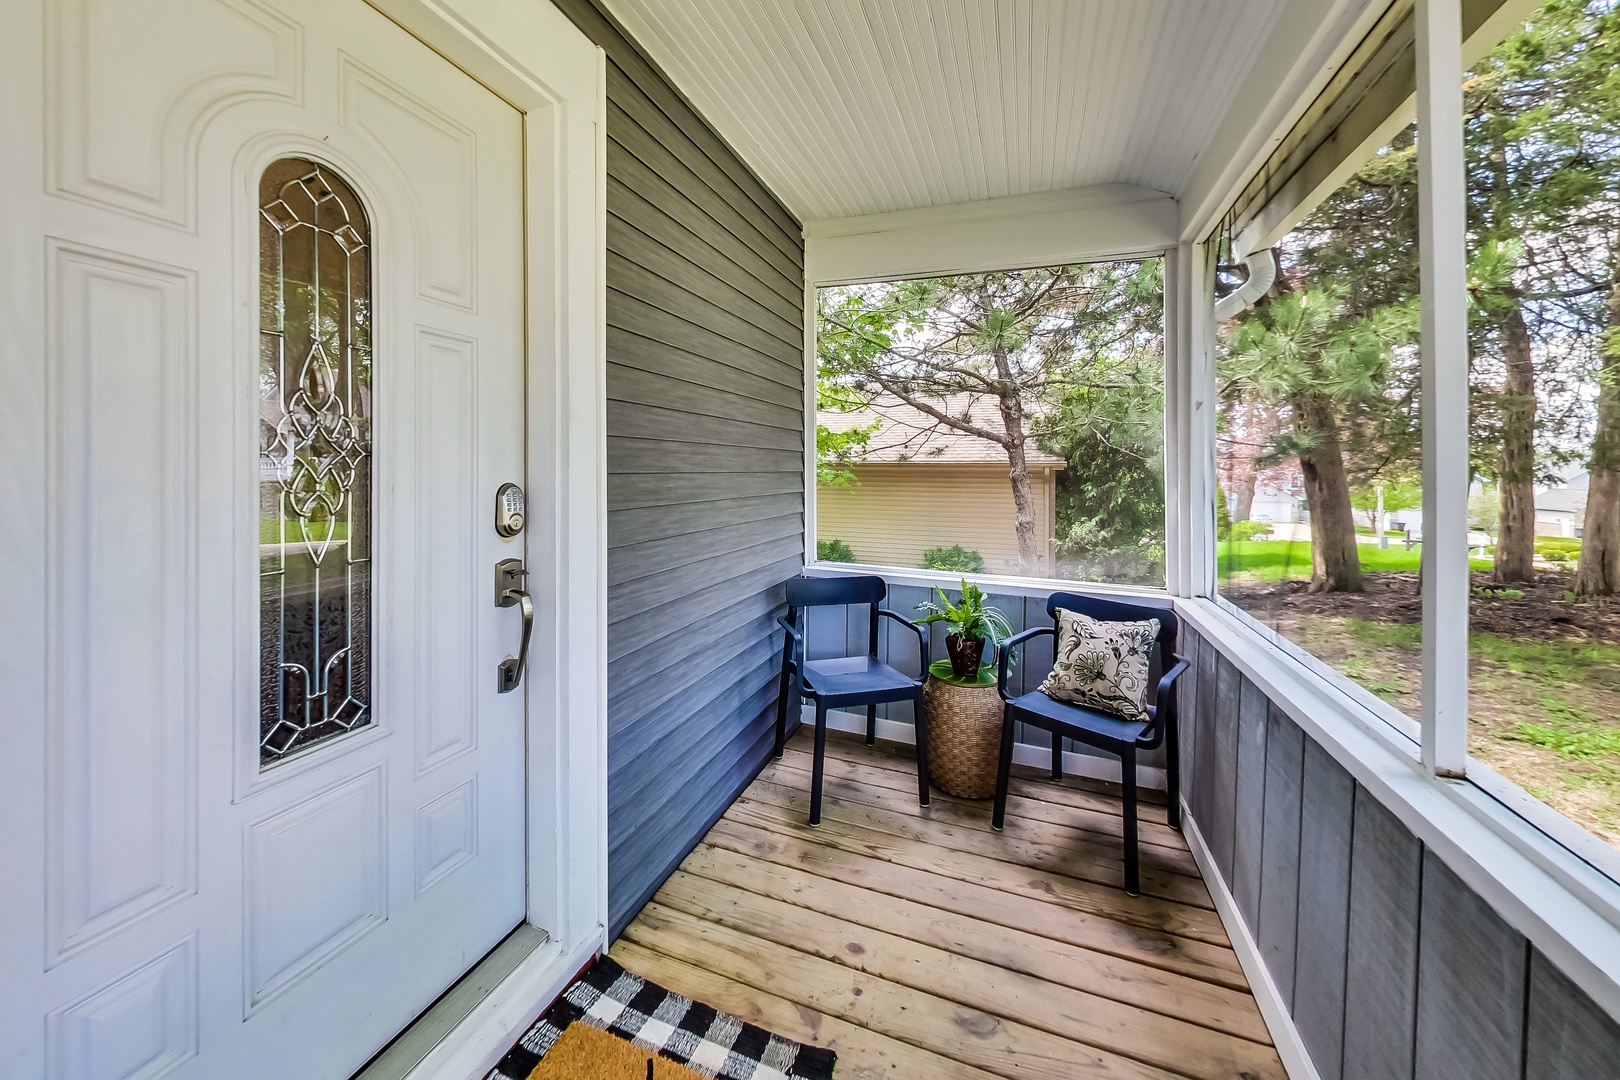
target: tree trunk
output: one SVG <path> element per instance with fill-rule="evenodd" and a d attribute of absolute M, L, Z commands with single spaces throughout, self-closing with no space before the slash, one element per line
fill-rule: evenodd
<path fill-rule="evenodd" d="M 1023 411 L 1019 387 L 1014 379 L 1009 357 L 1004 349 L 998 347 L 991 352 L 999 382 L 998 405 L 1007 441 L 1005 447 L 1009 462 L 1009 479 L 1015 508 L 1015 531 L 1019 547 L 1021 573 L 1032 576 L 1040 574 L 1042 550 L 1036 535 L 1034 498 L 1031 490 L 1027 462 Z"/>
<path fill-rule="evenodd" d="M 1258 481 L 1257 461 L 1266 438 L 1266 414 L 1258 403 L 1240 403 L 1231 407 L 1227 419 L 1228 434 L 1221 457 L 1222 485 L 1231 499 L 1230 518 L 1234 522 L 1250 520 Z"/>
<path fill-rule="evenodd" d="M 1361 592 L 1362 582 L 1348 479 L 1333 404 L 1327 396 L 1307 389 L 1295 398 L 1296 430 L 1312 448 L 1299 455 L 1311 520 L 1312 556 L 1311 592 Z"/>
<path fill-rule="evenodd" d="M 1521 583 L 1534 581 L 1533 563 L 1535 519 L 1534 496 L 1536 406 L 1533 361 L 1529 333 L 1520 307 L 1516 302 L 1502 324 L 1506 375 L 1501 395 L 1502 435 L 1499 462 L 1499 532 L 1495 555 L 1493 580 L 1500 583 Z"/>
<path fill-rule="evenodd" d="M 1001 397 L 1000 410 L 1009 441 L 1006 450 L 1009 462 L 1009 480 L 1012 491 L 1015 513 L 1015 525 L 1022 574 L 1034 576 L 1041 572 L 1041 548 L 1036 533 L 1035 517 L 1036 513 L 1028 469 L 1021 403 L 1017 397 Z"/>
<path fill-rule="evenodd" d="M 1582 536 L 1582 546 L 1573 591 L 1579 596 L 1611 596 L 1620 584 L 1620 279 L 1612 287 L 1608 303 L 1608 319 L 1596 406 L 1597 418 L 1591 457 L 1588 464 L 1589 486 Z"/>

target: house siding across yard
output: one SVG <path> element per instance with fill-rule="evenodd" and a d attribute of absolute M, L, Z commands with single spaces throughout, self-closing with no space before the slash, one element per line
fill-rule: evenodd
<path fill-rule="evenodd" d="M 822 485 L 817 494 L 817 532 L 819 540 L 841 539 L 851 547 L 857 563 L 906 568 L 920 567 L 926 549 L 959 545 L 982 554 L 989 574 L 1022 574 L 1015 526 L 1016 518 L 1007 465 L 1002 462 L 945 464 L 922 462 L 850 465 L 854 483 L 848 486 Z M 1055 472 L 1052 466 L 1034 466 L 1029 470 L 1036 511 L 1036 535 L 1043 549 L 1037 573 L 1054 575 Z"/>

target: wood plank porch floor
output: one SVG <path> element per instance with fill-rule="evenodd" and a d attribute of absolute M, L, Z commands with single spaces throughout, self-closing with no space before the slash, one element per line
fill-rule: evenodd
<path fill-rule="evenodd" d="M 1018 768 L 1004 834 L 990 830 L 990 803 L 955 800 L 935 791 L 931 808 L 918 808 L 911 749 L 830 736 L 822 828 L 808 828 L 809 740 L 801 731 L 781 762 L 769 764 L 623 934 L 611 953 L 626 969 L 788 1036 L 837 1050 L 839 1080 L 1123 1077 L 1282 1078 L 1285 1073 L 1183 838 L 1168 827 L 1162 802 L 1142 807 L 1142 897 L 1123 893 L 1117 787 L 1080 779 L 1055 784 L 1033 769 Z"/>

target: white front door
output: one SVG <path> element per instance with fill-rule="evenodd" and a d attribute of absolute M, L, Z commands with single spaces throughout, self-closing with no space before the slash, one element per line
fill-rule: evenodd
<path fill-rule="evenodd" d="M 496 488 L 524 481 L 522 127 L 518 112 L 359 0 L 52 0 L 45 5 L 42 218 L 46 508 L 41 635 L 45 715 L 5 720 L 43 728 L 37 822 L 7 822 L 8 848 L 42 855 L 7 867 L 5 919 L 37 919 L 38 955 L 5 957 L 3 1076 L 82 1080 L 159 1076 L 291 1080 L 348 1076 L 524 918 L 524 691 L 502 692 L 497 669 L 519 646 L 521 607 L 496 607 L 495 564 L 522 556 L 522 540 L 496 534 Z"/>

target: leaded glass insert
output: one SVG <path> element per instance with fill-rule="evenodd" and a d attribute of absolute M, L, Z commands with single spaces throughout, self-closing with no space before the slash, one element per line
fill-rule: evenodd
<path fill-rule="evenodd" d="M 270 164 L 260 182 L 260 340 L 259 423 L 261 630 L 260 769 L 325 740 L 371 723 L 372 366 L 368 223 L 362 204 L 352 189 L 328 167 L 297 157 Z"/>

